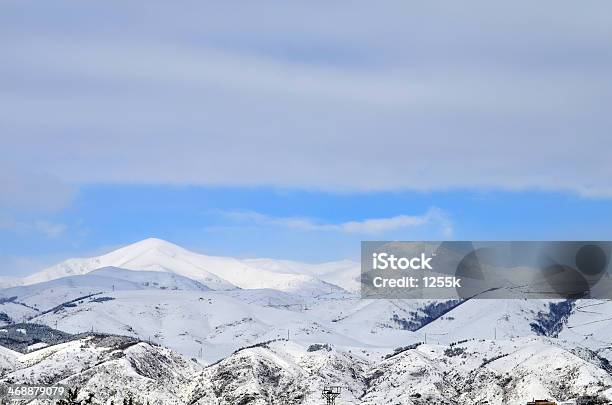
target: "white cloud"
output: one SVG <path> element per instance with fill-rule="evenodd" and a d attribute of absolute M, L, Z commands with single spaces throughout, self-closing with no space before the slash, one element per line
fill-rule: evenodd
<path fill-rule="evenodd" d="M 25 224 L 26 227 L 34 231 L 39 232 L 47 236 L 52 238 L 57 237 L 63 234 L 67 230 L 67 226 L 65 224 L 57 223 L 53 223 L 45 221 L 35 221 L 30 224 Z"/>
<path fill-rule="evenodd" d="M 26 167 L 32 163 L 23 161 L 21 165 L 12 165 L 0 164 L 0 207 L 5 215 L 8 212 L 35 212 L 40 213 L 57 211 L 67 206 L 72 201 L 76 194 L 75 188 L 60 180 L 55 176 L 31 170 Z"/>
<path fill-rule="evenodd" d="M 60 180 L 54 176 L 33 171 L 27 169 L 23 170 L 13 165 L 0 164 L 0 230 L 7 230 L 14 233 L 24 235 L 41 235 L 48 238 L 56 238 L 62 235 L 67 229 L 67 225 L 43 219 L 47 214 L 59 211 L 67 207 L 73 200 L 76 193 L 73 187 Z"/>
<path fill-rule="evenodd" d="M 222 216 L 236 222 L 256 225 L 281 227 L 306 231 L 329 232 L 337 232 L 364 235 L 370 235 L 381 236 L 390 232 L 426 226 L 439 228 L 443 237 L 451 237 L 453 232 L 452 222 L 444 211 L 437 208 L 430 208 L 424 215 L 401 215 L 385 218 L 375 218 L 337 223 L 327 223 L 304 217 L 275 217 L 250 211 L 221 212 Z"/>
<path fill-rule="evenodd" d="M 3 218 L 0 217 L 0 229 L 8 230 L 20 234 L 38 234 L 50 238 L 55 238 L 60 236 L 69 228 L 64 224 L 51 222 L 42 220 L 26 221 L 16 220 L 6 216 Z"/>
<path fill-rule="evenodd" d="M 612 56 L 609 51 L 612 22 L 610 2 L 596 2 L 577 8 L 572 2 L 542 2 L 492 6 L 486 2 L 440 6 L 391 1 L 379 4 L 356 2 L 349 6 L 319 2 L 268 2 L 236 6 L 196 2 L 185 7 L 114 4 L 95 8 L 56 3 L 40 20 L 38 10 L 6 7 L 0 17 L 0 37 L 7 39 L 0 68 L 0 134 L 2 158 L 22 172 L 31 167 L 62 182 L 160 183 L 244 186 L 259 185 L 335 190 L 436 190 L 454 188 L 544 189 L 570 191 L 587 196 L 612 196 L 612 164 L 610 160 L 612 117 L 607 111 L 612 99 Z M 117 20 L 112 31 L 100 22 L 101 16 Z"/>

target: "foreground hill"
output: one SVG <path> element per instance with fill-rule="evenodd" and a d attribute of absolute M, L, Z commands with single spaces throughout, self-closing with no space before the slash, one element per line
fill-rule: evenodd
<path fill-rule="evenodd" d="M 93 335 L 44 348 L 21 356 L 11 353 L 10 371 L 5 373 L 0 382 L 37 384 L 58 383 L 81 387 L 81 394 L 95 393 L 96 403 L 101 404 L 113 398 L 116 402 L 129 395 L 142 402 L 170 404 L 231 405 L 267 405 L 274 403 L 320 404 L 323 385 L 341 386 L 340 404 L 393 404 L 422 405 L 433 403 L 459 405 L 482 403 L 493 405 L 523 405 L 533 397 L 554 399 L 560 401 L 595 394 L 609 397 L 612 393 L 612 381 L 609 364 L 590 351 L 567 348 L 557 340 L 544 338 L 527 338 L 498 341 L 478 340 L 456 343 L 451 346 L 422 344 L 409 347 L 386 358 L 368 359 L 361 355 L 326 345 L 303 346 L 290 341 L 278 340 L 239 350 L 215 364 L 203 367 L 163 347 L 123 337 Z"/>

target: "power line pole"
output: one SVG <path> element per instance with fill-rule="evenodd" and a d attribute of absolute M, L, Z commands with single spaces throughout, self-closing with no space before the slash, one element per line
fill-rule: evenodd
<path fill-rule="evenodd" d="M 340 395 L 341 387 L 337 386 L 325 386 L 322 392 L 322 397 L 326 399 L 326 401 L 327 405 L 334 405 L 335 403 L 336 398 Z"/>

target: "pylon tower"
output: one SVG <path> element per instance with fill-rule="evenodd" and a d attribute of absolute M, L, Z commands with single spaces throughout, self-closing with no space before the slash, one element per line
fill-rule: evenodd
<path fill-rule="evenodd" d="M 340 395 L 341 387 L 337 386 L 325 386 L 323 389 L 322 393 L 322 397 L 326 399 L 326 404 L 329 405 L 335 405 L 336 398 Z"/>

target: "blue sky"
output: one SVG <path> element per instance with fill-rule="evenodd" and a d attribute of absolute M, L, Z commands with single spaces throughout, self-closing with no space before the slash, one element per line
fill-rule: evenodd
<path fill-rule="evenodd" d="M 26 274 L 70 256 L 96 254 L 152 235 L 211 254 L 280 257 L 314 261 L 357 256 L 358 241 L 370 239 L 610 239 L 612 198 L 612 114 L 612 5 L 604 0 L 580 5 L 567 1 L 444 4 L 400 1 L 372 2 L 239 2 L 228 4 L 185 2 L 180 6 L 163 2 L 40 3 L 8 1 L 0 6 L 0 222 L 0 275 Z"/>
<path fill-rule="evenodd" d="M 342 193 L 264 188 L 216 188 L 197 186 L 139 186 L 89 185 L 81 188 L 68 207 L 50 214 L 20 217 L 23 224 L 44 221 L 49 227 L 26 227 L 2 231 L 0 241 L 5 251 L 4 263 L 11 264 L 11 274 L 20 274 L 70 256 L 98 254 L 149 236 L 157 236 L 205 253 L 243 257 L 266 257 L 287 258 L 315 262 L 345 258 L 358 259 L 360 240 L 393 239 L 418 240 L 462 239 L 473 240 L 608 240 L 612 238 L 611 202 L 607 199 L 588 199 L 567 193 L 498 191 L 393 192 Z M 379 218 L 390 219 L 384 227 L 368 226 L 368 220 Z M 351 222 L 359 224 L 354 227 L 340 226 Z M 408 213 L 408 221 L 397 220 Z"/>

